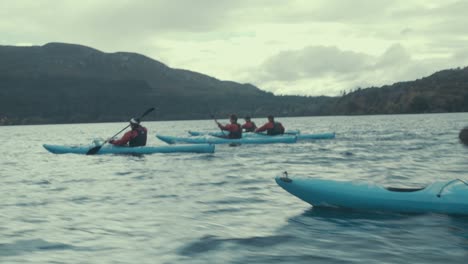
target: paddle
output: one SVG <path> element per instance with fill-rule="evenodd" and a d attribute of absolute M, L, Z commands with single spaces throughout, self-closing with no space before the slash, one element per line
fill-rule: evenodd
<path fill-rule="evenodd" d="M 219 124 L 220 124 L 217 120 L 213 114 L 211 114 L 211 116 L 214 120 L 215 122 L 218 126 L 219 128 Z M 223 129 L 220 128 L 220 129 L 222 133 L 224 137 L 225 135 L 225 134 L 223 130 Z"/>
<path fill-rule="evenodd" d="M 93 147 L 94 148 L 89 149 L 86 155 L 93 155 L 97 153 L 102 147 L 104 145 L 107 143 L 108 143 L 109 139 L 105 140 L 101 145 Z M 154 107 L 145 111 L 139 118 L 140 121 L 144 116 L 145 116 L 154 110 L 155 109 Z M 128 125 L 113 136 L 110 139 L 114 138 L 115 137 L 130 126 L 130 124 Z"/>

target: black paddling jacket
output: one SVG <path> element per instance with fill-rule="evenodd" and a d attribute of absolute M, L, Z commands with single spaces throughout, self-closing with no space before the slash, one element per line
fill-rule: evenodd
<path fill-rule="evenodd" d="M 131 140 L 129 142 L 129 146 L 131 147 L 144 146 L 146 145 L 147 137 L 147 129 L 144 127 L 141 126 L 132 131 L 133 136 Z"/>

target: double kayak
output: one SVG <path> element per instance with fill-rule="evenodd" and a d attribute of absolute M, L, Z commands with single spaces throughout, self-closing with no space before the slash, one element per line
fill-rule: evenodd
<path fill-rule="evenodd" d="M 329 139 L 333 139 L 336 137 L 335 133 L 326 133 L 306 134 L 296 133 L 292 132 L 291 134 L 286 133 L 282 135 L 276 135 L 279 136 L 295 135 L 297 138 L 297 140 L 310 140 Z M 206 132 L 188 131 L 188 133 L 192 136 L 213 136 L 218 137 L 222 136 L 227 135 L 228 132 L 224 132 L 224 133 L 220 131 L 214 132 Z M 275 136 L 270 136 L 263 133 L 244 132 L 242 135 L 243 138 L 258 137 L 277 137 Z"/>
<path fill-rule="evenodd" d="M 265 136 L 259 137 L 246 137 L 238 139 L 230 139 L 211 136 L 187 137 L 176 137 L 172 136 L 156 135 L 157 138 L 169 144 L 176 144 L 180 143 L 185 144 L 229 144 L 235 145 L 240 144 L 260 144 L 283 143 L 294 143 L 298 140 L 296 136 L 281 136 L 269 137 Z"/>
<path fill-rule="evenodd" d="M 199 153 L 214 153 L 215 147 L 214 145 L 210 144 L 182 145 L 178 146 L 153 146 L 131 147 L 127 147 L 115 146 L 108 144 L 103 146 L 96 154 L 142 154 L 165 153 L 176 153 L 180 152 Z M 74 146 L 54 145 L 44 144 L 43 147 L 50 152 L 56 154 L 65 154 L 69 153 L 78 154 L 85 154 L 92 148 L 96 145 L 80 145 Z"/>
<path fill-rule="evenodd" d="M 385 187 L 364 183 L 337 181 L 319 179 L 291 178 L 286 175 L 275 178 L 278 185 L 288 192 L 313 206 L 320 207 L 335 207 L 361 210 L 380 211 L 389 211 L 405 213 L 430 213 L 453 214 L 468 214 L 468 183 L 462 180 L 458 179 L 442 182 L 435 182 L 425 187 L 419 188 L 399 188 Z"/>

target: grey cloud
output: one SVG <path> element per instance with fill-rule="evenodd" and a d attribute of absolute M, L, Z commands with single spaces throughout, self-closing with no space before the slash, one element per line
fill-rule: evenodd
<path fill-rule="evenodd" d="M 456 63 L 458 64 L 454 66 L 460 67 L 465 67 L 467 66 L 468 58 L 468 48 L 461 48 L 463 49 L 459 49 L 455 52 L 453 54 L 451 58 L 452 59 L 454 63 Z M 453 68 L 454 65 L 452 65 Z"/>
<path fill-rule="evenodd" d="M 412 60 L 410 55 L 402 45 L 398 44 L 394 44 L 385 51 L 383 55 L 378 58 L 377 59 L 375 64 L 373 67 L 376 69 L 390 67 L 392 67 L 396 65 L 400 65 L 408 63 Z"/>
<path fill-rule="evenodd" d="M 229 13 L 236 9 L 242 2 L 224 0 L 220 1 L 213 0 L 195 1 L 172 1 L 168 0 L 148 1 L 113 1 L 109 0 L 85 2 L 41 0 L 42 1 L 23 1 L 11 2 L 7 5 L 0 3 L 0 13 L 3 21 L 10 21 L 23 31 L 35 32 L 50 36 L 54 36 L 62 38 L 71 38 L 78 35 L 82 39 L 100 38 L 107 39 L 111 42 L 119 41 L 125 38 L 135 38 L 135 41 L 141 41 L 150 36 L 171 32 L 198 32 L 211 31 L 223 27 L 228 21 Z M 5 25 L 5 32 L 11 25 Z M 0 20 L 0 31 L 3 24 Z"/>
<path fill-rule="evenodd" d="M 294 24 L 330 22 L 335 23 L 347 23 L 351 22 L 362 23 L 371 20 L 379 20 L 387 16 L 391 13 L 392 7 L 397 7 L 399 2 L 393 1 L 380 1 L 366 0 L 344 1 L 316 0 L 312 1 L 290 0 L 288 1 L 247 1 L 240 5 L 234 14 L 243 18 L 242 20 L 257 23 L 275 23 Z"/>
<path fill-rule="evenodd" d="M 370 66 L 371 56 L 361 53 L 349 51 L 342 51 L 335 47 L 311 46 L 301 50 L 293 51 L 283 51 L 268 59 L 261 65 L 260 72 L 262 72 L 262 79 L 267 80 L 279 80 L 288 81 L 298 79 L 318 77 L 327 74 L 340 74 L 358 71 Z"/>
<path fill-rule="evenodd" d="M 434 1 L 435 5 L 434 5 L 429 1 L 423 1 L 419 3 L 414 3 L 411 5 L 400 5 L 404 7 L 397 10 L 393 15 L 399 19 L 405 18 L 412 19 L 430 18 L 434 19 L 449 18 L 459 17 L 460 18 L 466 18 L 466 14 L 468 10 L 468 2 L 461 0 L 459 1 Z"/>
<path fill-rule="evenodd" d="M 0 11 L 3 21 L 15 21 L 16 26 L 38 38 L 45 35 L 53 36 L 57 39 L 87 39 L 92 43 L 94 39 L 102 39 L 108 45 L 115 42 L 146 41 L 151 38 L 168 37 L 175 39 L 182 38 L 186 34 L 218 31 L 218 33 L 204 37 L 215 38 L 226 38 L 221 33 L 255 27 L 260 24 L 318 23 L 322 22 L 339 23 L 350 25 L 354 23 L 366 28 L 362 33 L 375 31 L 382 35 L 388 32 L 387 28 L 403 23 L 399 31 L 407 27 L 413 29 L 411 21 L 444 17 L 449 18 L 452 11 L 459 15 L 457 28 L 464 29 L 465 24 L 467 5 L 463 1 L 453 4 L 447 4 L 434 10 L 426 8 L 424 4 L 410 3 L 403 1 L 379 1 L 367 0 L 345 1 L 289 1 L 207 0 L 199 1 L 183 0 L 175 1 L 171 0 L 137 1 L 110 0 L 92 1 L 82 3 L 72 0 L 66 1 L 43 0 L 39 1 L 18 1 L 0 5 Z M 456 22 L 434 21 L 434 27 L 440 27 L 440 31 L 453 29 Z M 423 30 L 414 29 L 416 33 L 425 34 Z M 0 20 L 0 31 L 3 24 Z M 433 12 L 440 12 L 438 16 Z"/>
<path fill-rule="evenodd" d="M 114 5 L 114 1 L 109 2 L 109 6 L 107 10 L 100 14 L 93 14 L 92 19 L 102 25 L 108 21 L 112 21 L 118 30 L 124 30 L 128 32 L 136 31 L 151 32 L 184 31 L 208 31 L 216 28 L 223 24 L 225 14 L 230 11 L 230 6 L 228 2 L 224 1 L 206 0 L 201 4 L 197 1 L 179 1 L 162 0 L 158 1 L 130 1 L 120 5 L 116 8 L 110 8 Z"/>
<path fill-rule="evenodd" d="M 296 94 L 321 95 L 338 95 L 340 91 L 361 87 L 380 86 L 397 82 L 412 80 L 426 76 L 440 69 L 440 65 L 449 65 L 454 60 L 446 59 L 438 59 L 414 60 L 401 44 L 396 43 L 391 46 L 380 56 L 373 56 L 365 54 L 339 50 L 335 47 L 309 47 L 302 50 L 282 52 L 266 61 L 256 72 L 262 72 L 260 76 L 251 76 L 252 80 L 262 80 L 256 84 L 265 89 L 275 91 L 284 94 L 286 90 Z M 468 50 L 460 53 L 455 56 L 463 57 L 468 56 Z M 307 82 L 308 86 L 300 86 Z"/>
<path fill-rule="evenodd" d="M 468 34 L 468 16 L 466 15 L 468 12 L 468 2 L 464 1 L 448 2 L 438 1 L 436 7 L 431 7 L 429 3 L 421 6 L 414 5 L 406 9 L 400 10 L 394 13 L 392 18 L 402 23 L 406 23 L 412 29 L 411 34 L 427 38 L 446 38 L 447 36 L 461 34 Z"/>

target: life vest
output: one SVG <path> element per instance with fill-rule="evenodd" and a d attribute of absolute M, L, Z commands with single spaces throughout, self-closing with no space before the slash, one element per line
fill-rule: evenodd
<path fill-rule="evenodd" d="M 137 135 L 129 141 L 129 146 L 131 147 L 144 146 L 146 145 L 147 137 L 147 129 L 143 127 L 140 126 L 133 130 L 137 132 Z"/>
<path fill-rule="evenodd" d="M 277 122 L 274 122 L 274 127 L 270 129 L 267 130 L 267 135 L 277 135 L 284 134 L 284 128 L 281 123 Z"/>
<path fill-rule="evenodd" d="M 245 132 L 254 132 L 256 128 L 256 126 L 254 122 L 246 122 L 243 127 L 245 130 Z"/>
<path fill-rule="evenodd" d="M 228 138 L 233 139 L 237 139 L 242 138 L 242 129 L 241 125 L 240 125 L 236 123 L 234 125 L 238 126 L 237 127 L 237 131 L 230 131 L 229 136 L 228 134 Z"/>

